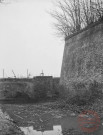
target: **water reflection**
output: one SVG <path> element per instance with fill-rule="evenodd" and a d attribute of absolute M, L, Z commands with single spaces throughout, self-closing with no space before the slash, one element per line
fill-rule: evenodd
<path fill-rule="evenodd" d="M 63 114 L 63 112 L 58 110 L 54 110 L 49 107 L 45 105 L 39 104 L 41 105 L 28 104 L 14 105 L 16 104 L 12 104 L 8 105 L 5 105 L 4 111 L 5 109 L 10 116 L 22 130 L 23 131 L 25 132 L 25 135 L 58 135 L 62 135 L 71 134 L 72 131 L 73 133 L 73 129 L 76 130 L 81 130 L 78 128 L 78 124 L 77 117 L 71 117 L 70 114 Z"/>
<path fill-rule="evenodd" d="M 55 125 L 57 126 L 53 126 L 53 129 L 44 131 L 44 130 L 39 131 L 35 130 L 34 130 L 33 126 L 27 127 L 21 127 L 21 129 L 25 134 L 26 135 L 62 135 L 62 129 L 60 125 Z"/>
<path fill-rule="evenodd" d="M 64 117 L 65 118 L 57 119 L 49 119 L 48 121 L 44 121 L 40 122 L 39 120 L 39 124 L 37 121 L 35 124 L 30 124 L 29 122 L 29 125 L 26 125 L 26 122 L 22 127 L 20 126 L 22 131 L 24 131 L 25 135 L 63 135 L 63 132 L 68 130 L 69 129 L 78 129 L 78 126 L 76 118 Z"/>

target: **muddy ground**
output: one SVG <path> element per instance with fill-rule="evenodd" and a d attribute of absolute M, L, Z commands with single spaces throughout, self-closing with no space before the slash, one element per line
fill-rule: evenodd
<path fill-rule="evenodd" d="M 52 135 L 92 135 L 102 135 L 103 133 L 103 101 L 99 100 L 94 103 L 93 105 L 87 106 L 83 106 L 69 105 L 64 103 L 66 102 L 58 100 L 60 101 L 45 102 L 41 103 L 28 103 L 23 104 L 19 103 L 11 104 L 7 104 L 7 103 L 2 105 L 3 112 L 7 112 L 12 119 L 15 124 L 22 129 L 33 127 L 33 130 L 38 131 L 34 133 L 36 134 L 30 133 L 27 134 L 24 132 L 27 135 L 40 135 L 40 131 L 44 133 L 44 135 L 46 135 L 46 131 L 52 131 L 53 131 L 53 126 L 54 128 L 57 124 L 58 125 L 62 128 L 61 129 L 60 133 L 52 133 Z M 92 110 L 98 113 L 99 118 L 100 116 L 100 121 L 98 129 L 92 133 L 88 133 L 83 131 L 80 127 L 79 123 L 78 122 L 78 115 L 84 110 Z M 50 132 L 48 132 L 48 135 L 50 134 L 51 135 Z"/>

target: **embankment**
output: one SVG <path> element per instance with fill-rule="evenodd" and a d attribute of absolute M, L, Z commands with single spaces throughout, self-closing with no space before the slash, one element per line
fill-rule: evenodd
<path fill-rule="evenodd" d="M 17 125 L 14 124 L 12 119 L 9 117 L 7 113 L 3 113 L 2 109 L 1 108 L 0 106 L 0 135 L 24 135 L 24 134 Z"/>

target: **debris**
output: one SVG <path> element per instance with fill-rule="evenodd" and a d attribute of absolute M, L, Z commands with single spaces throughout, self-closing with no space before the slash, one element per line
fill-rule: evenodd
<path fill-rule="evenodd" d="M 75 113 L 71 113 L 71 116 L 76 116 L 76 114 Z"/>
<path fill-rule="evenodd" d="M 19 119 L 23 119 L 23 118 L 15 114 L 14 113 L 15 116 L 21 118 Z"/>

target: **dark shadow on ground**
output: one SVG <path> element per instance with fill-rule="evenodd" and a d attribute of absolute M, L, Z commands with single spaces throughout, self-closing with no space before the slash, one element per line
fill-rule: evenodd
<path fill-rule="evenodd" d="M 22 104 L 34 104 L 39 103 L 52 102 L 56 101 L 58 99 L 52 98 L 54 99 L 46 99 L 38 101 L 29 99 L 10 99 L 4 100 L 0 100 L 0 104 L 19 104 L 17 105 Z"/>

